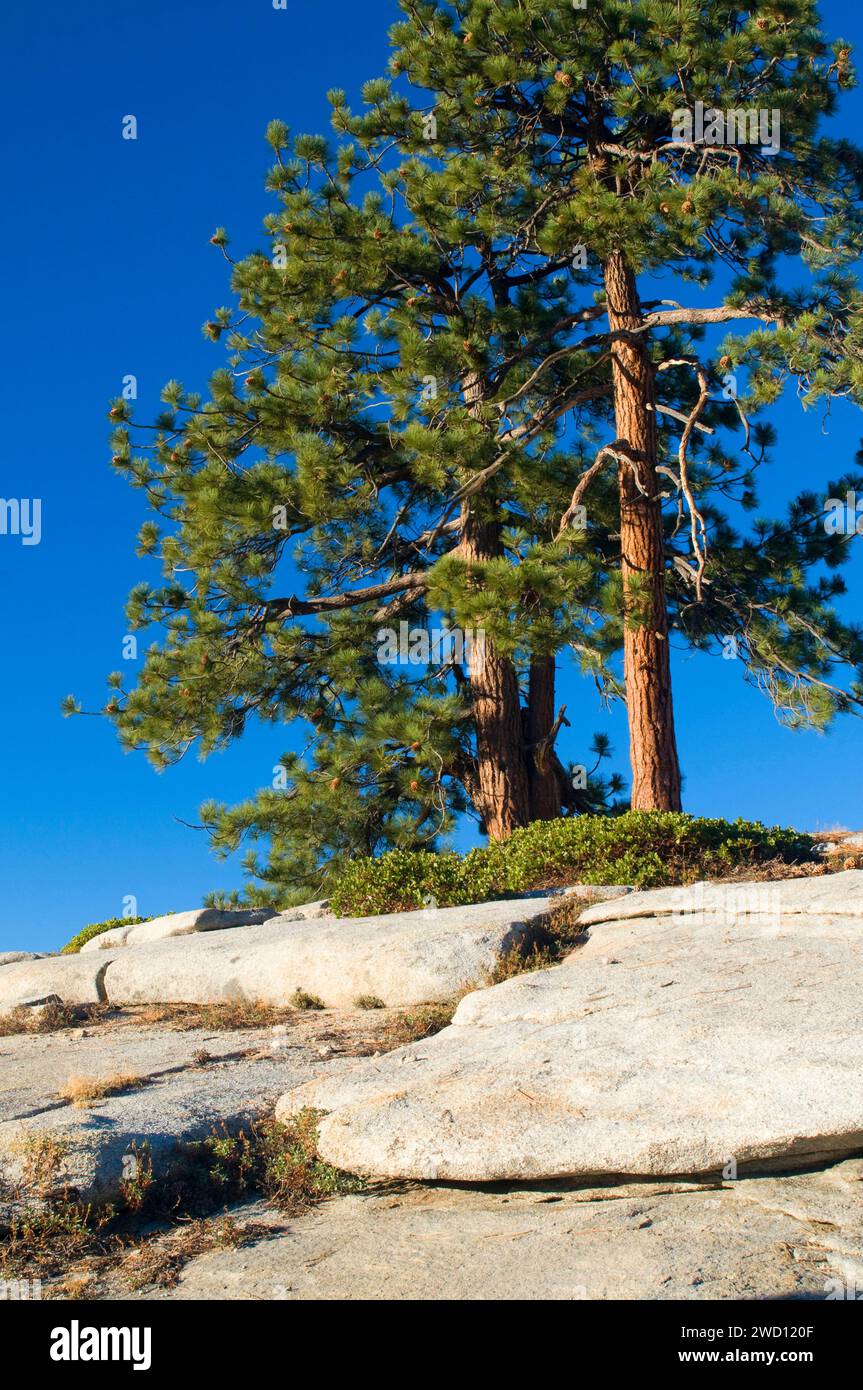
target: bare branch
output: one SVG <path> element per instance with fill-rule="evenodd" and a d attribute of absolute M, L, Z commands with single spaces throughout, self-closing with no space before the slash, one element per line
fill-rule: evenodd
<path fill-rule="evenodd" d="M 407 591 L 420 592 L 427 587 L 428 577 L 425 573 L 411 572 L 365 588 L 330 596 L 322 596 L 311 599 L 302 599 L 295 595 L 289 597 L 269 600 L 256 616 L 257 621 L 263 624 L 277 619 L 342 610 Z"/>

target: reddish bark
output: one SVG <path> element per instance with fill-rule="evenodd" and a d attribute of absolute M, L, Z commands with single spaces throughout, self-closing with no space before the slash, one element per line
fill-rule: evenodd
<path fill-rule="evenodd" d="M 624 638 L 624 667 L 629 718 L 633 809 L 681 810 L 681 782 L 675 734 L 668 635 L 663 529 L 657 457 L 654 375 L 643 333 L 634 337 L 617 339 L 611 348 L 617 445 L 627 458 L 619 463 L 622 567 L 625 599 L 629 615 Z M 613 253 L 604 267 L 610 330 L 631 332 L 640 326 L 642 315 L 635 278 L 620 252 Z M 630 586 L 633 576 L 640 576 L 646 591 L 640 599 Z"/>
<path fill-rule="evenodd" d="M 476 788 L 473 799 L 490 839 L 505 839 L 517 828 L 530 821 L 530 789 L 518 680 L 514 664 L 509 658 L 498 655 L 492 642 L 488 639 L 475 643 L 469 675 L 476 735 Z M 498 557 L 502 552 L 499 523 L 478 520 L 469 506 L 463 508 L 459 554 L 469 563 L 481 563 Z"/>

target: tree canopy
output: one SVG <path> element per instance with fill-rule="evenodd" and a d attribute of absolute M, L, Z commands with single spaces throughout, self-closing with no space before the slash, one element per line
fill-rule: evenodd
<path fill-rule="evenodd" d="M 525 823 L 609 805 L 622 786 L 599 775 L 608 744 L 569 736 L 554 677 L 563 653 L 610 698 L 630 698 L 634 792 L 674 797 L 674 778 L 657 777 L 657 763 L 674 756 L 673 713 L 651 699 L 670 641 L 705 650 L 733 643 L 742 668 L 791 724 L 819 724 L 860 703 L 861 634 L 833 611 L 851 538 L 825 531 L 819 489 L 791 499 L 785 517 L 743 525 L 776 436 L 761 415 L 791 382 L 805 407 L 833 397 L 863 397 L 860 292 L 852 269 L 861 249 L 862 157 L 849 143 L 818 134 L 853 72 L 847 44 L 827 45 L 809 0 L 755 6 L 651 0 L 504 0 L 457 4 L 401 2 L 390 75 L 364 84 L 359 115 L 339 90 L 330 93 L 334 139 L 292 134 L 276 120 L 266 134 L 274 153 L 265 246 L 235 261 L 224 228 L 211 238 L 230 264 L 232 299 L 203 328 L 227 353 L 204 395 L 169 381 L 162 414 L 148 427 L 136 423 L 129 401 L 113 402 L 113 462 L 149 500 L 139 552 L 162 558 L 165 585 L 139 584 L 128 605 L 134 627 L 158 629 L 133 688 L 117 672 L 106 709 L 123 740 L 163 768 L 195 746 L 205 754 L 239 737 L 250 718 L 307 728 L 307 747 L 282 758 L 272 784 L 235 809 L 209 805 L 201 813 L 218 850 L 230 852 L 247 836 L 267 842 L 268 862 L 247 861 L 264 897 L 325 886 L 332 871 L 356 853 L 433 844 L 468 810 L 493 837 Z M 771 112 L 779 146 L 687 138 L 680 119 L 700 102 L 703 110 Z M 483 640 L 477 653 L 446 639 L 405 661 L 405 641 L 443 629 Z M 823 485 L 833 492 L 863 483 L 851 472 Z M 670 742 L 651 741 L 649 725 L 665 723 Z"/>

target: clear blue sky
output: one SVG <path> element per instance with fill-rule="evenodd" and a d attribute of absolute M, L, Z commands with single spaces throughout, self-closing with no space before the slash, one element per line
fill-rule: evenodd
<path fill-rule="evenodd" d="M 198 331 L 213 308 L 228 301 L 225 263 L 207 241 L 217 224 L 229 228 L 235 252 L 260 242 L 260 220 L 273 204 L 261 187 L 270 152 L 261 137 L 268 120 L 280 116 L 296 131 L 320 131 L 327 121 L 326 89 L 343 86 L 357 101 L 360 82 L 383 71 L 395 0 L 290 0 L 288 11 L 273 10 L 271 0 L 89 0 L 82 6 L 47 0 L 6 10 L 0 76 L 4 201 L 0 246 L 4 276 L 2 496 L 43 498 L 43 537 L 37 547 L 0 535 L 3 638 L 0 876 L 0 948 L 52 949 L 84 923 L 119 914 L 131 894 L 143 915 L 195 906 L 206 891 L 240 884 L 240 868 L 213 860 L 204 837 L 184 827 L 205 797 L 236 801 L 268 781 L 291 734 L 255 729 L 230 751 L 203 764 L 192 759 L 158 777 L 141 755 L 123 755 L 110 726 L 97 720 L 62 720 L 60 700 L 72 691 L 93 708 L 103 697 L 105 673 L 120 667 L 124 601 L 132 584 L 149 573 L 133 550 L 145 503 L 108 466 L 106 407 L 128 372 L 138 376 L 142 419 L 170 376 L 201 387 L 222 356 Z M 676 696 L 687 808 L 695 813 L 753 817 L 805 827 L 863 824 L 859 792 L 863 724 L 849 718 L 826 737 L 786 733 L 732 661 L 680 656 L 676 663 Z M 824 434 L 820 414 L 804 415 L 792 400 L 775 412 L 781 443 L 762 500 L 768 515 L 792 492 L 850 468 L 863 431 L 861 412 L 838 406 Z M 563 753 L 576 756 L 595 728 L 610 731 L 624 771 L 626 740 L 623 712 L 601 712 L 587 682 L 565 690 L 574 727 Z M 863 14 L 829 0 L 822 7 L 829 31 L 863 47 Z M 838 127 L 859 139 L 863 96 L 846 97 Z M 859 558 L 845 613 L 857 613 L 863 584 Z M 139 121 L 138 142 L 121 140 L 121 119 L 131 112 Z"/>

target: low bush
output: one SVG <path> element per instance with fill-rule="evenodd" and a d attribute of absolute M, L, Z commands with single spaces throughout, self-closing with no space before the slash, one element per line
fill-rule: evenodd
<path fill-rule="evenodd" d="M 380 1039 L 381 1049 L 386 1051 L 428 1039 L 450 1025 L 459 1002 L 464 997 L 463 993 L 448 1000 L 418 1005 L 398 1012 L 389 1021 Z"/>
<path fill-rule="evenodd" d="M 239 1130 L 221 1126 L 204 1139 L 183 1144 L 169 1173 L 154 1182 L 152 1160 L 147 1144 L 131 1149 L 136 1159 L 115 1203 L 90 1207 L 79 1201 L 67 1180 L 68 1139 L 47 1133 L 29 1134 L 19 1141 L 23 1174 L 15 1188 L 0 1195 L 10 1198 L 11 1216 L 0 1230 L 0 1281 L 66 1276 L 71 1297 L 91 1296 L 89 1290 L 113 1274 L 136 1290 L 150 1285 L 173 1286 L 185 1262 L 205 1250 L 240 1245 L 268 1230 L 259 1223 L 235 1224 L 227 1215 L 221 1220 L 209 1220 L 228 1203 L 260 1195 L 286 1213 L 298 1214 L 326 1199 L 363 1190 L 362 1179 L 336 1169 L 320 1158 L 317 1149 L 318 1112 L 305 1109 L 283 1123 L 268 1115 Z"/>
<path fill-rule="evenodd" d="M 299 988 L 298 987 L 290 997 L 289 1002 L 293 1009 L 301 1011 L 322 1011 L 326 1007 L 323 1001 L 317 996 L 309 993 Z"/>
<path fill-rule="evenodd" d="M 79 953 L 83 945 L 95 937 L 115 928 L 130 927 L 153 919 L 148 917 L 122 917 L 109 919 L 102 922 L 88 925 L 73 937 L 62 949 L 61 954 L 68 954 Z"/>
<path fill-rule="evenodd" d="M 209 1190 L 221 1199 L 238 1199 L 250 1193 L 261 1193 L 283 1210 L 296 1213 L 327 1197 L 360 1191 L 363 1185 L 360 1179 L 336 1169 L 322 1160 L 317 1153 L 317 1127 L 319 1112 L 304 1109 L 283 1123 L 270 1116 L 254 1122 L 247 1130 L 214 1132 L 205 1141 L 187 1147 L 206 1170 Z"/>
<path fill-rule="evenodd" d="M 732 822 L 665 812 L 628 812 L 618 816 L 587 816 L 537 822 L 516 831 L 509 839 L 465 854 L 395 850 L 379 857 L 356 860 L 346 868 L 330 897 L 337 916 L 362 916 L 481 902 L 574 883 L 604 885 L 617 883 L 649 888 L 689 883 L 704 878 L 720 878 L 740 870 L 766 864 L 792 865 L 817 860 L 813 839 L 790 829 L 741 820 Z"/>

